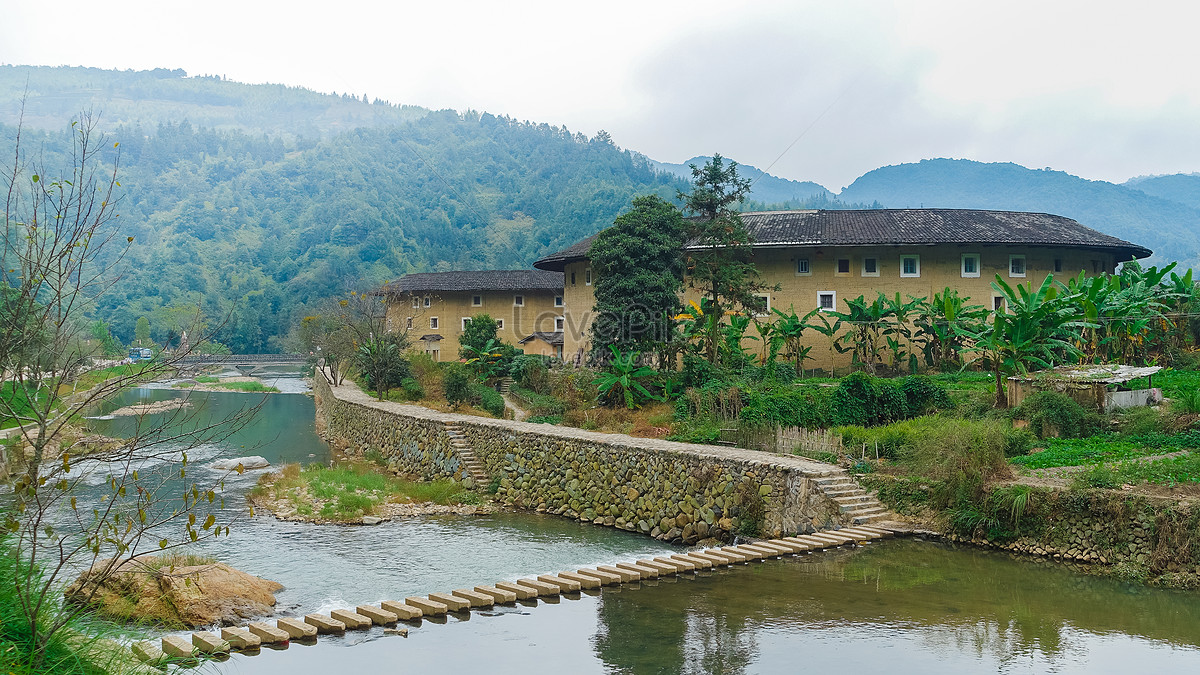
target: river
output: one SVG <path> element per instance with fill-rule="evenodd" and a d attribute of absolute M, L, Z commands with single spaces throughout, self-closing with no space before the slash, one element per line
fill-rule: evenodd
<path fill-rule="evenodd" d="M 818 668 L 897 672 L 1011 673 L 1200 672 L 1200 597 L 1195 593 L 1146 588 L 994 552 L 914 540 L 889 540 L 851 549 L 834 550 L 582 594 L 576 599 L 532 602 L 412 625 L 408 637 L 389 636 L 379 628 L 253 656 L 237 655 L 212 667 L 221 673 L 280 674 L 434 670 L 441 671 L 619 673 L 783 673 Z M 487 583 L 540 573 L 659 555 L 676 549 L 645 537 L 537 514 L 504 513 L 489 516 L 412 518 L 370 527 L 321 526 L 280 522 L 266 515 L 238 520 L 227 537 L 202 542 L 198 548 L 238 568 L 285 584 L 278 596 L 280 613 L 297 614 Z M 196 393 L 194 409 L 213 417 L 262 401 L 256 422 L 219 444 L 191 451 L 194 466 L 203 467 L 218 457 L 260 454 L 273 463 L 330 461 L 330 450 L 313 432 L 313 400 L 301 394 Z M 244 513 L 243 496 L 262 472 L 250 471 L 227 482 L 227 514 Z M 156 385 L 126 391 L 110 408 L 180 396 L 185 393 Z M 97 431 L 116 435 L 127 432 L 132 418 L 94 419 Z M 299 381 L 284 373 L 280 389 L 302 391 Z"/>

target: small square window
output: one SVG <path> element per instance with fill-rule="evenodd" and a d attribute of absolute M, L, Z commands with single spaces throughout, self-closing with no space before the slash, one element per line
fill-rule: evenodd
<path fill-rule="evenodd" d="M 555 317 L 555 330 L 560 331 L 564 330 L 565 321 L 565 317 Z"/>
<path fill-rule="evenodd" d="M 1054 259 L 1054 264 L 1053 268 L 1055 273 L 1061 273 L 1063 270 L 1063 259 L 1059 258 Z"/>
<path fill-rule="evenodd" d="M 1005 305 L 1005 300 L 1003 296 L 996 296 L 994 295 L 992 299 L 994 311 L 1004 311 Z"/>
<path fill-rule="evenodd" d="M 496 325 L 498 330 L 502 330 L 504 327 L 504 320 L 502 319 L 495 319 Z"/>
<path fill-rule="evenodd" d="M 980 254 L 963 254 L 961 260 L 961 276 L 965 278 L 978 278 L 980 275 Z"/>
<path fill-rule="evenodd" d="M 759 317 L 770 315 L 770 294 L 754 294 L 755 303 L 752 307 L 754 314 Z"/>
<path fill-rule="evenodd" d="M 571 272 L 570 277 L 570 281 L 571 285 L 576 285 L 576 276 L 575 272 Z"/>
<path fill-rule="evenodd" d="M 796 269 L 795 274 L 801 276 L 806 276 L 811 275 L 810 260 L 809 258 L 796 258 Z"/>
<path fill-rule="evenodd" d="M 412 299 L 412 306 L 415 310 L 416 309 L 420 308 L 420 298 L 419 298 L 415 296 Z"/>
<path fill-rule="evenodd" d="M 822 311 L 833 311 L 836 306 L 836 291 L 818 291 L 818 308 Z"/>
<path fill-rule="evenodd" d="M 879 272 L 878 259 L 874 257 L 863 258 L 862 265 L 862 276 L 870 276 L 875 277 L 879 276 Z"/>
<path fill-rule="evenodd" d="M 592 271 L 588 268 L 585 272 L 585 285 L 592 285 Z"/>
<path fill-rule="evenodd" d="M 564 301 L 563 296 L 555 296 L 554 301 L 554 307 L 564 307 Z"/>
<path fill-rule="evenodd" d="M 514 295 L 514 306 L 519 307 L 524 307 L 524 295 Z"/>
<path fill-rule="evenodd" d="M 439 321 L 438 317 L 430 317 L 430 321 L 429 324 L 431 329 L 435 330 L 439 328 Z"/>
<path fill-rule="evenodd" d="M 900 257 L 900 277 L 905 278 L 912 278 L 920 276 L 920 260 L 919 255 L 905 255 Z"/>
<path fill-rule="evenodd" d="M 1010 258 L 1010 266 L 1009 277 L 1026 277 L 1026 259 L 1024 255 L 1012 255 Z"/>
<path fill-rule="evenodd" d="M 406 329 L 408 330 L 412 330 L 414 326 L 414 322 L 413 317 L 407 317 L 406 320 Z"/>
<path fill-rule="evenodd" d="M 462 317 L 462 329 L 464 332 L 467 328 L 468 323 L 471 319 L 471 317 Z"/>
<path fill-rule="evenodd" d="M 472 306 L 478 307 L 482 306 L 482 295 L 473 295 L 472 298 Z"/>
<path fill-rule="evenodd" d="M 841 258 L 836 260 L 836 274 L 850 274 L 850 258 Z"/>
<path fill-rule="evenodd" d="M 424 299 L 423 304 L 425 308 L 430 308 L 431 306 L 431 297 L 427 296 Z"/>

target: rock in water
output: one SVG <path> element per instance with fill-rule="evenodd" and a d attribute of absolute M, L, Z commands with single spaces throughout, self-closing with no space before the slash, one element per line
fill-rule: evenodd
<path fill-rule="evenodd" d="M 207 564 L 184 564 L 192 561 L 181 559 L 173 563 L 171 559 L 145 555 L 123 562 L 108 574 L 104 574 L 111 564 L 110 560 L 100 561 L 71 584 L 64 594 L 68 602 L 91 605 L 102 615 L 118 620 L 141 621 L 192 628 L 201 626 L 242 624 L 249 618 L 273 614 L 275 602 L 274 593 L 283 588 L 281 584 L 254 576 L 218 562 Z"/>
<path fill-rule="evenodd" d="M 235 470 L 240 463 L 245 470 L 265 468 L 271 464 L 261 456 L 248 456 L 229 459 L 220 459 L 212 463 L 211 468 L 219 470 Z"/>

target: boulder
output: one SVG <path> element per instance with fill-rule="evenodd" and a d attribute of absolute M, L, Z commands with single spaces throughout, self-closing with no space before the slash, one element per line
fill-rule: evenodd
<path fill-rule="evenodd" d="M 235 458 L 219 459 L 211 463 L 211 468 L 218 470 L 235 470 L 240 463 L 245 470 L 258 469 L 269 467 L 270 463 L 264 458 L 260 456 L 248 456 Z"/>
<path fill-rule="evenodd" d="M 245 619 L 272 614 L 276 602 L 274 593 L 283 588 L 281 584 L 254 576 L 218 562 L 199 564 L 194 560 L 144 555 L 123 562 L 106 575 L 112 559 L 100 561 L 69 586 L 64 593 L 67 602 L 90 605 L 101 615 L 113 619 L 192 628 L 203 626 L 245 624 Z"/>

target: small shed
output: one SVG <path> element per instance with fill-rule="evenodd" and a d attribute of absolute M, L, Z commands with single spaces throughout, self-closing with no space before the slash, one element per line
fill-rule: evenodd
<path fill-rule="evenodd" d="M 1064 366 L 1023 376 L 1009 377 L 1007 383 L 1007 395 L 1010 406 L 1017 406 L 1030 394 L 1040 391 L 1055 391 L 1069 395 L 1080 404 L 1103 412 L 1111 409 L 1155 405 L 1163 400 L 1161 389 L 1152 387 L 1152 376 L 1162 369 L 1158 366 L 1140 367 L 1115 364 L 1100 365 Z M 1141 378 L 1147 378 L 1147 388 L 1133 389 L 1128 386 L 1129 382 Z"/>

